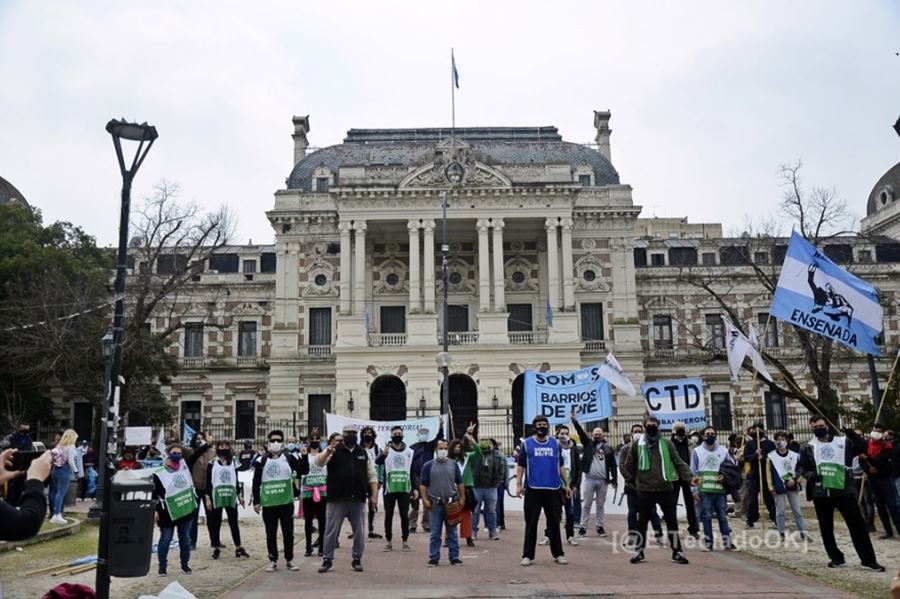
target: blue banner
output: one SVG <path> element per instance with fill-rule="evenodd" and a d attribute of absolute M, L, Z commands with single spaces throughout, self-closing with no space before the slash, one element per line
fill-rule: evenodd
<path fill-rule="evenodd" d="M 641 391 L 647 406 L 648 413 L 659 419 L 660 425 L 660 430 L 672 430 L 672 424 L 679 421 L 684 422 L 688 430 L 699 430 L 706 426 L 705 400 L 702 379 L 680 379 L 649 382 L 641 385 Z"/>
<path fill-rule="evenodd" d="M 770 311 L 772 316 L 799 327 L 832 339 L 852 349 L 875 355 L 881 354 L 875 340 L 883 328 L 883 310 L 874 287 L 838 266 L 795 231 L 791 237 Z"/>
<path fill-rule="evenodd" d="M 192 440 L 196 433 L 196 431 L 185 421 L 183 421 L 183 447 L 189 447 Z"/>
<path fill-rule="evenodd" d="M 551 424 L 561 424 L 570 422 L 572 407 L 576 408 L 576 417 L 578 421 L 594 421 L 609 418 L 612 414 L 612 401 L 609 383 L 600 374 L 600 364 L 576 371 L 560 372 L 539 372 L 526 370 L 524 381 L 524 424 L 531 424 L 535 416 L 541 415 L 546 416 Z"/>

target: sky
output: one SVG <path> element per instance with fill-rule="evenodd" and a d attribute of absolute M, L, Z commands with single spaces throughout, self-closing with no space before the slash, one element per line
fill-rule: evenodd
<path fill-rule="evenodd" d="M 900 140 L 891 128 L 900 111 L 900 3 L 885 0 L 703 1 L 542 2 L 268 1 L 264 3 L 160 0 L 127 2 L 0 0 L 0 175 L 13 183 L 49 222 L 64 220 L 80 225 L 103 245 L 116 244 L 121 181 L 106 121 L 122 117 L 155 125 L 160 135 L 136 178 L 132 194 L 138 202 L 162 179 L 179 182 L 182 198 L 210 209 L 227 205 L 237 218 L 236 243 L 272 243 L 273 232 L 265 216 L 293 166 L 292 115 L 310 115 L 310 145 L 321 147 L 340 143 L 349 128 L 449 126 L 450 118 L 450 47 L 454 48 L 461 81 L 456 98 L 457 126 L 556 126 L 568 142 L 593 142 L 593 110 L 612 110 L 612 161 L 646 216 L 687 217 L 692 222 L 722 222 L 726 231 L 736 231 L 746 219 L 775 214 L 782 193 L 777 176 L 779 163 L 803 160 L 802 178 L 808 186 L 834 187 L 860 218 L 873 183 L 900 158 Z"/>

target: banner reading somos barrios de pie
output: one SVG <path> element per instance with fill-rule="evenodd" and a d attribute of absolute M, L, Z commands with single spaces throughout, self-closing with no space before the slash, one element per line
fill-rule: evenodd
<path fill-rule="evenodd" d="M 570 421 L 572 407 L 576 408 L 576 417 L 578 421 L 594 421 L 609 418 L 612 414 L 612 400 L 609 382 L 600 376 L 601 365 L 596 365 L 576 371 L 556 372 L 539 372 L 526 370 L 524 381 L 524 423 L 530 425 L 536 415 L 546 416 L 551 424 L 562 424 Z"/>
<path fill-rule="evenodd" d="M 706 426 L 706 416 L 703 383 L 702 379 L 689 379 L 669 380 L 649 382 L 641 385 L 641 391 L 650 414 L 658 418 L 660 423 L 660 430 L 671 430 L 673 423 L 679 421 L 684 422 L 688 430 L 700 429 Z"/>

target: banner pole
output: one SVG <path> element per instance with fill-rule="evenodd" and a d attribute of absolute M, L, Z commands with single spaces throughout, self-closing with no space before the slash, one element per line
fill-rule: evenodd
<path fill-rule="evenodd" d="M 900 350 L 899 348 L 897 354 L 895 357 L 886 387 L 884 391 L 885 396 L 890 389 L 896 373 L 898 362 L 900 362 Z M 868 472 L 866 472 L 860 484 L 858 503 L 862 502 L 865 486 L 868 479 Z M 882 409 L 885 403 L 885 397 L 882 397 L 875 415 L 874 424 L 878 424 L 880 419 Z"/>
<path fill-rule="evenodd" d="M 761 445 L 759 428 L 756 429 L 758 471 L 759 483 L 758 511 L 764 532 L 767 527 L 767 518 L 761 517 L 762 508 L 765 508 L 764 495 L 764 489 L 763 468 L 768 465 L 764 463 Z M 759 347 L 754 348 L 762 358 L 762 346 L 766 338 L 767 331 L 771 320 L 771 309 L 767 314 L 766 321 L 763 330 L 762 336 L 763 342 L 758 337 L 756 340 Z M 751 388 L 751 401 L 755 401 L 755 396 L 756 384 L 758 376 L 758 370 L 754 367 Z M 765 417 L 765 404 L 761 401 L 760 410 L 763 420 Z"/>

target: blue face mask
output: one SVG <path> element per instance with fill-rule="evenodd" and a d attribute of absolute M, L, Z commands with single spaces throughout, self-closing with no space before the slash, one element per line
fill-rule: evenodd
<path fill-rule="evenodd" d="M 176 463 L 176 464 L 180 462 L 182 458 L 182 454 L 170 454 L 169 456 L 169 460 L 174 463 Z"/>
<path fill-rule="evenodd" d="M 290 451 L 294 451 L 298 449 L 298 445 L 295 443 L 288 443 L 287 447 L 289 450 Z"/>
<path fill-rule="evenodd" d="M 320 442 L 319 446 L 321 450 L 325 450 L 328 446 L 328 443 L 324 441 Z"/>

